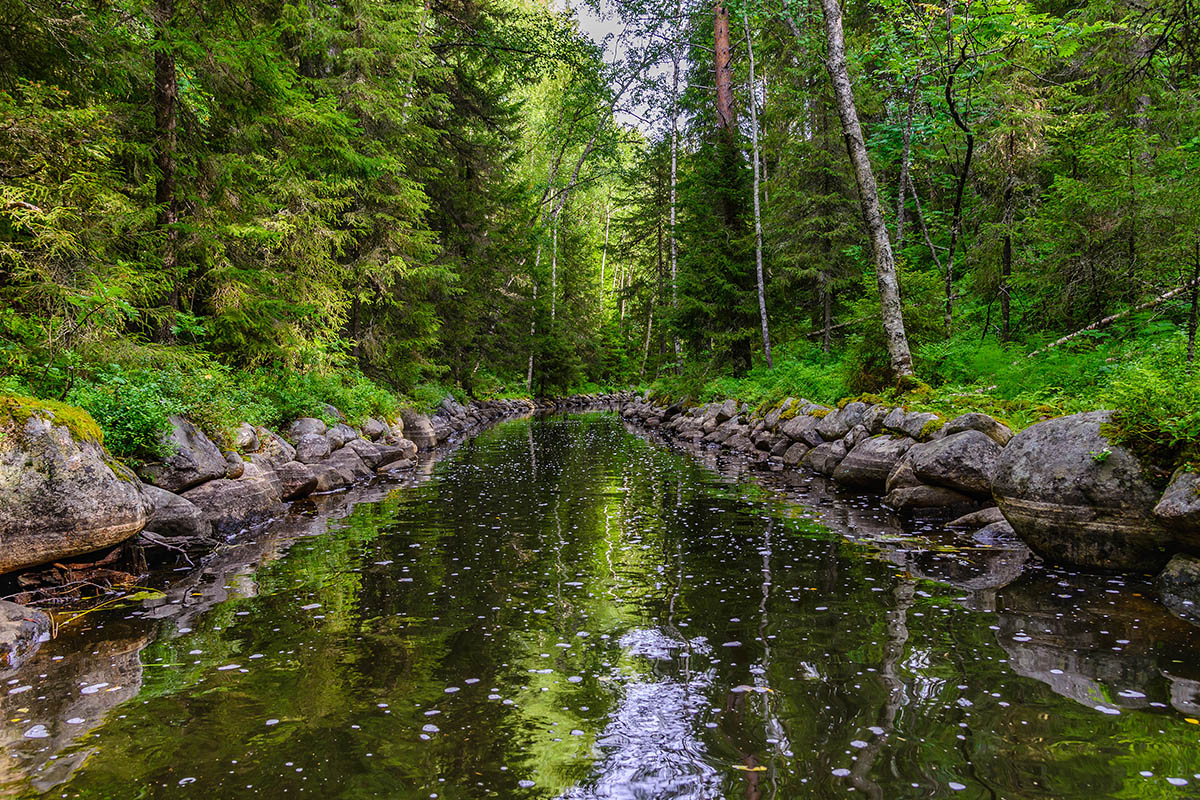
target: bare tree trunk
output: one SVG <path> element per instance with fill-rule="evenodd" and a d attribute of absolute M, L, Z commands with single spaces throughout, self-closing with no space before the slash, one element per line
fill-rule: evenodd
<path fill-rule="evenodd" d="M 906 201 L 905 196 L 909 179 L 911 150 L 912 127 L 918 93 L 915 80 L 909 88 L 909 100 L 903 135 L 897 205 L 897 213 L 896 232 L 894 245 L 897 249 L 903 246 L 903 241 L 906 218 Z"/>
<path fill-rule="evenodd" d="M 553 219 L 552 242 L 552 264 L 551 279 L 550 314 L 552 322 L 556 317 L 556 297 L 557 293 L 556 288 L 557 268 L 558 246 L 558 230 L 559 218 L 557 212 Z"/>
<path fill-rule="evenodd" d="M 1012 229 L 1014 212 L 1013 203 L 1015 184 L 1015 171 L 1013 160 L 1015 153 L 1015 133 L 1010 132 L 1008 138 L 1008 166 L 1004 196 L 1004 219 L 1005 231 L 1003 243 L 1001 273 L 1000 297 L 1001 309 L 1001 341 L 1008 341 L 1011 335 L 1010 288 L 1010 281 L 1012 273 Z"/>
<path fill-rule="evenodd" d="M 718 129 L 732 136 L 735 122 L 732 79 L 730 33 L 728 9 L 721 0 L 717 0 L 714 9 L 714 38 L 715 50 L 716 102 L 718 117 Z"/>
<path fill-rule="evenodd" d="M 678 290 L 677 257 L 678 246 L 676 230 L 677 222 L 677 178 L 679 139 L 678 130 L 678 101 L 681 53 L 678 43 L 673 46 L 672 59 L 671 122 L 670 224 L 670 266 L 672 293 L 672 310 L 678 310 Z M 678 0 L 676 12 L 676 40 L 682 39 L 682 0 Z M 673 333 L 673 345 L 677 371 L 681 360 L 681 343 L 677 333 Z"/>
<path fill-rule="evenodd" d="M 823 271 L 821 275 L 823 314 L 822 348 L 824 353 L 828 354 L 831 350 L 831 334 L 833 329 L 832 320 L 832 293 L 828 273 Z"/>
<path fill-rule="evenodd" d="M 752 39 L 747 14 L 743 8 L 743 18 L 748 51 L 749 73 L 749 106 L 751 118 L 752 141 L 754 209 L 756 244 L 756 269 L 758 300 L 765 360 L 769 369 L 773 368 L 765 295 L 763 260 L 763 239 L 760 197 L 760 164 L 758 123 L 755 94 L 755 65 Z"/>
<path fill-rule="evenodd" d="M 653 297 L 651 297 L 649 307 L 645 341 L 643 351 L 643 357 L 640 372 L 640 377 L 644 379 L 645 373 L 654 318 L 654 304 Z"/>
<path fill-rule="evenodd" d="M 888 232 L 881 208 L 877 186 L 859 121 L 846 60 L 841 11 L 837 0 L 821 0 L 828 49 L 826 64 L 833 86 L 836 105 L 841 119 L 848 155 L 854 169 L 865 223 L 870 237 L 876 270 L 882 318 L 891 366 L 897 377 L 913 376 L 912 359 L 904 326 L 897 272 Z"/>
<path fill-rule="evenodd" d="M 975 140 L 972 130 L 967 126 L 960 113 L 953 93 L 953 89 L 957 71 L 966 62 L 965 43 L 959 59 L 950 71 L 945 87 L 945 97 L 954 123 L 965 134 L 967 146 L 961 170 L 957 180 L 950 232 L 950 241 L 945 273 L 944 323 L 946 335 L 950 336 L 952 332 L 953 306 L 953 283 L 957 242 L 961 233 L 963 197 L 971 166 Z"/>
<path fill-rule="evenodd" d="M 163 302 L 173 310 L 177 310 L 179 293 L 178 258 L 178 206 L 176 193 L 177 171 L 177 114 L 178 80 L 173 46 L 169 41 L 174 12 L 174 0 L 155 0 L 152 15 L 156 30 L 156 47 L 154 55 L 154 84 L 153 101 L 156 135 L 154 146 L 154 160 L 158 173 L 155 190 L 155 201 L 158 208 L 156 223 L 159 230 L 164 236 L 162 255 L 162 284 L 167 289 Z M 170 322 L 164 319 L 157 332 L 158 339 L 163 340 L 171 339 Z"/>
<path fill-rule="evenodd" d="M 532 391 L 532 382 L 534 362 L 534 338 L 536 334 L 536 311 L 537 285 L 535 281 L 533 288 L 533 304 L 531 316 L 530 337 L 530 351 L 528 361 L 526 384 L 527 393 Z"/>
<path fill-rule="evenodd" d="M 1194 363 L 1197 332 L 1198 314 L 1200 310 L 1200 241 L 1195 246 L 1193 270 L 1191 304 L 1189 317 L 1188 330 L 1187 362 L 1189 373 Z"/>
<path fill-rule="evenodd" d="M 601 309 L 603 309 L 604 292 L 605 284 L 605 273 L 607 250 L 609 242 L 611 198 L 606 198 L 605 219 L 605 229 L 604 242 L 602 250 L 602 254 L 600 278 L 599 284 L 600 288 L 600 295 Z"/>

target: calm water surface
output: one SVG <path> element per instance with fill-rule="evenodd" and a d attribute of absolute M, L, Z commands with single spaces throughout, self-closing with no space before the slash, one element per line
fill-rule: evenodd
<path fill-rule="evenodd" d="M 744 462 L 694 457 L 628 433 L 614 415 L 507 422 L 465 444 L 423 481 L 375 486 L 342 520 L 332 499 L 219 556 L 207 569 L 124 607 L 91 614 L 0 685 L 0 793 L 17 797 L 148 798 L 683 798 L 934 797 L 997 798 L 1200 797 L 1200 631 L 1163 611 L 1144 582 L 1063 573 L 1026 563 L 1022 550 L 1004 542 L 981 543 L 931 527 L 902 531 L 869 499 L 839 495 L 812 477 L 746 474 Z"/>

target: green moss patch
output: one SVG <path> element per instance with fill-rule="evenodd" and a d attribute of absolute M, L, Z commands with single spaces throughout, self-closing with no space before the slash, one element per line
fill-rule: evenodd
<path fill-rule="evenodd" d="M 53 420 L 55 424 L 67 427 L 73 437 L 78 441 L 94 441 L 103 445 L 103 433 L 100 427 L 88 412 L 80 408 L 56 401 L 37 399 L 14 395 L 0 395 L 0 425 L 11 421 L 15 427 L 20 428 L 34 415 Z"/>

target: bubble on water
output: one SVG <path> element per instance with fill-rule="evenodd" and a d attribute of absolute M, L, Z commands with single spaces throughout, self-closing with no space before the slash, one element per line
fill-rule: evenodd
<path fill-rule="evenodd" d="M 45 725 L 39 724 L 31 727 L 24 732 L 23 737 L 32 739 L 48 738 L 50 735 Z"/>
<path fill-rule="evenodd" d="M 836 768 L 832 770 L 832 774 L 837 777 L 844 777 L 850 775 L 850 770 L 846 768 Z"/>

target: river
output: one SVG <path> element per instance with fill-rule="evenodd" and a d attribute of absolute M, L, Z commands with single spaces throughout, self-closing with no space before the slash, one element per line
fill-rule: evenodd
<path fill-rule="evenodd" d="M 561 798 L 565 800 L 703 798 L 1141 798 L 1200 797 L 1200 631 L 1163 610 L 1143 580 L 1068 573 L 1034 563 L 1012 542 L 977 542 L 934 525 L 900 526 L 874 498 L 844 494 L 815 476 L 764 471 L 730 454 L 681 449 L 636 433 L 610 413 L 503 422 L 408 479 L 296 505 L 290 517 L 220 553 L 200 571 L 159 578 L 155 590 L 76 621 L 0 686 L 0 795 L 24 798 Z"/>

